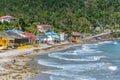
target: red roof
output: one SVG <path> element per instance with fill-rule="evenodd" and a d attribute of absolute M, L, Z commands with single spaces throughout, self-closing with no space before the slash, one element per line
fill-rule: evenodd
<path fill-rule="evenodd" d="M 71 32 L 75 34 L 80 34 L 80 32 Z"/>
<path fill-rule="evenodd" d="M 4 19 L 8 18 L 7 19 L 9 18 L 10 19 L 16 19 L 12 16 L 6 15 L 8 16 L 1 16 L 0 18 Z"/>
<path fill-rule="evenodd" d="M 42 24 L 38 26 L 47 27 L 52 27 L 52 25 L 46 24 Z"/>
<path fill-rule="evenodd" d="M 72 35 L 80 35 L 80 32 L 72 32 Z"/>
<path fill-rule="evenodd" d="M 23 35 L 27 36 L 25 37 L 37 38 L 34 34 L 28 32 L 24 32 Z"/>

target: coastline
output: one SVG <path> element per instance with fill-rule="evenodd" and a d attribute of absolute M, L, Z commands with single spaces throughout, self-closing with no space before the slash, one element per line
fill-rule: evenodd
<path fill-rule="evenodd" d="M 80 44 L 65 42 L 64 44 L 64 42 L 60 44 L 48 45 L 41 45 L 41 47 L 35 48 L 26 49 L 22 50 L 12 50 L 0 53 L 0 80 L 24 80 L 30 77 L 34 76 L 38 74 L 38 72 L 30 69 L 29 65 L 27 63 L 36 59 L 32 56 L 34 55 L 43 54 L 47 54 L 51 52 L 59 51 L 64 50 L 71 47 L 76 46 L 77 46 L 81 45 L 81 42 Z"/>
<path fill-rule="evenodd" d="M 44 44 L 37 48 L 33 48 L 21 50 L 12 50 L 0 53 L 0 80 L 26 80 L 26 79 L 36 75 L 38 74 L 38 72 L 31 69 L 29 65 L 27 63 L 36 59 L 35 58 L 33 55 L 43 54 L 47 54 L 51 52 L 54 52 L 64 50 L 70 48 L 70 47 L 79 46 L 86 43 L 92 43 L 106 41 L 120 40 L 119 38 L 117 39 L 113 39 L 107 38 L 109 39 L 99 40 L 93 40 L 95 39 L 89 40 L 85 40 L 81 43 L 74 43 L 64 42 L 60 44 L 46 45 L 44 45 Z"/>

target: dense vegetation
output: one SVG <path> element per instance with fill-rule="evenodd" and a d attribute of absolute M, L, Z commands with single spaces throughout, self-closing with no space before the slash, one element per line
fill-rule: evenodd
<path fill-rule="evenodd" d="M 14 28 L 19 29 L 26 31 L 35 32 L 36 30 L 36 24 L 50 24 L 54 26 L 54 30 L 57 32 L 64 31 L 68 33 L 69 33 L 72 31 L 89 32 L 93 32 L 93 31 L 98 25 L 102 30 L 106 28 L 115 29 L 120 29 L 120 0 L 1 0 L 0 5 L 0 16 L 7 15 L 11 15 L 17 18 L 17 20 L 15 23 L 11 24 L 8 24 L 6 21 L 4 24 L 0 24 L 0 29 L 1 31 Z"/>

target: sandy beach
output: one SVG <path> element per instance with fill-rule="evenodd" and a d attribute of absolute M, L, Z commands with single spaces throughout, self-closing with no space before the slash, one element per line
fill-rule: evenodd
<path fill-rule="evenodd" d="M 41 44 L 40 47 L 36 47 L 38 48 L 33 47 L 29 49 L 18 50 L 14 50 L 2 51 L 0 54 L 0 80 L 25 80 L 25 79 L 36 75 L 39 72 L 30 69 L 29 65 L 25 64 L 28 62 L 35 60 L 33 56 L 31 55 L 43 54 L 50 53 L 50 52 L 63 50 L 73 46 L 77 46 L 81 44 L 70 43 L 68 42 L 61 42 L 63 43 L 55 44 L 48 45 L 46 44 Z"/>

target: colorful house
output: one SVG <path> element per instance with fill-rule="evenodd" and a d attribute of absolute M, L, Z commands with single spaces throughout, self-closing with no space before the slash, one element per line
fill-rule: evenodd
<path fill-rule="evenodd" d="M 80 32 L 72 32 L 71 41 L 74 42 L 81 42 L 80 37 L 81 33 L 80 35 Z"/>
<path fill-rule="evenodd" d="M 45 33 L 46 37 L 47 35 L 47 40 L 50 41 L 55 41 L 53 42 L 57 41 L 60 41 L 60 37 L 59 34 L 56 33 L 52 31 L 50 32 Z"/>
<path fill-rule="evenodd" d="M 12 41 L 14 45 L 13 44 L 14 48 L 20 47 L 18 46 L 23 46 L 29 44 L 29 39 L 27 37 L 23 36 L 22 36 L 19 34 L 12 32 L 6 32 L 8 35 L 8 39 L 11 38 L 14 40 Z M 9 41 L 10 41 L 10 40 L 9 39 Z"/>
<path fill-rule="evenodd" d="M 9 42 L 8 41 L 7 34 L 3 33 L 5 32 L 0 32 L 0 49 L 7 49 L 8 48 L 8 44 Z"/>
<path fill-rule="evenodd" d="M 3 22 L 5 21 L 11 23 L 9 22 L 14 22 L 15 20 L 16 19 L 12 16 L 7 15 L 5 16 L 1 16 L 0 18 L 0 22 L 4 23 Z"/>
<path fill-rule="evenodd" d="M 23 32 L 22 35 L 27 36 L 25 37 L 29 38 L 29 43 L 34 44 L 38 43 L 37 42 L 37 36 L 34 35 L 34 34 L 27 32 Z"/>
<path fill-rule="evenodd" d="M 7 49 L 8 47 L 8 39 L 4 37 L 0 37 L 0 49 Z"/>
<path fill-rule="evenodd" d="M 47 37 L 48 39 L 47 35 L 43 34 L 37 34 L 38 40 L 39 38 L 39 43 L 47 43 Z"/>
<path fill-rule="evenodd" d="M 42 25 L 37 25 L 37 28 L 39 32 L 41 32 L 52 31 L 53 27 L 52 25 L 44 24 L 40 24 Z"/>

